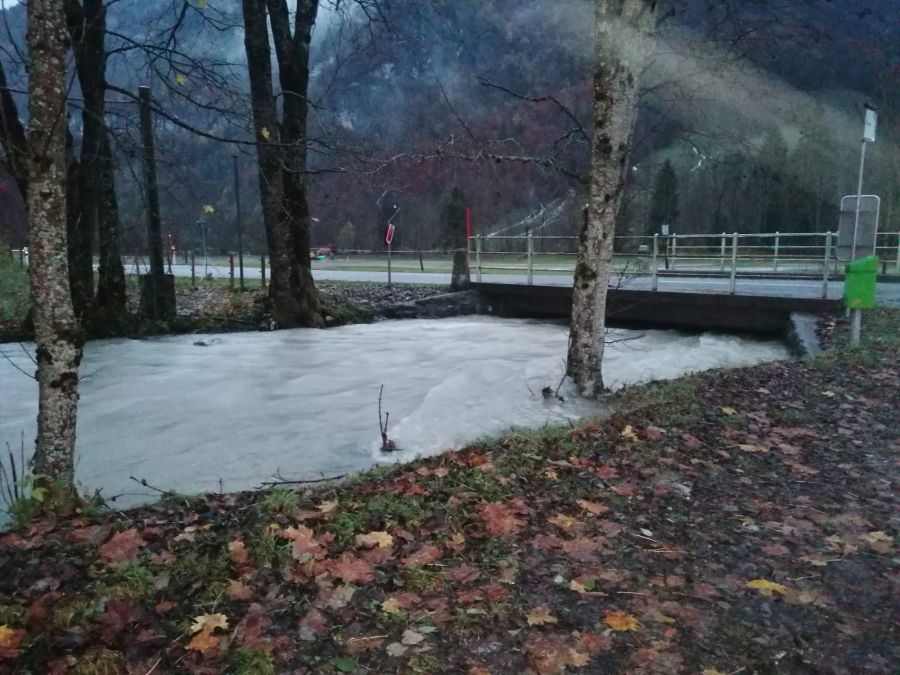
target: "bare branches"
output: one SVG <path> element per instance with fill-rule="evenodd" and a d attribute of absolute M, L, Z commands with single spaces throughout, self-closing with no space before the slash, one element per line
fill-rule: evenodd
<path fill-rule="evenodd" d="M 388 432 L 389 412 L 386 413 L 382 423 L 382 400 L 384 385 L 382 384 L 379 391 L 378 404 L 379 428 L 382 441 L 382 445 L 381 450 L 384 452 L 391 452 L 397 450 L 395 442 L 388 437 L 387 432 Z"/>
<path fill-rule="evenodd" d="M 501 91 L 517 99 L 529 102 L 537 103 L 550 102 L 554 104 L 575 126 L 571 133 L 576 133 L 582 137 L 586 142 L 590 142 L 590 136 L 572 110 L 552 95 L 533 96 L 517 93 L 502 85 L 493 82 L 480 75 L 475 77 L 481 85 Z"/>

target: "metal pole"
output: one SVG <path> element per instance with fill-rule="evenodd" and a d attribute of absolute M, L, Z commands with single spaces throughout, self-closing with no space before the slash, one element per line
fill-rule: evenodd
<path fill-rule="evenodd" d="M 732 235 L 731 270 L 730 283 L 730 293 L 735 295 L 736 289 L 736 269 L 737 257 L 738 239 L 739 235 L 735 231 Z"/>
<path fill-rule="evenodd" d="M 391 254 L 392 252 L 392 245 L 390 242 L 387 244 L 388 258 L 388 281 L 387 285 L 390 290 L 392 283 L 392 264 L 391 266 L 392 258 Z"/>
<path fill-rule="evenodd" d="M 658 291 L 658 245 L 659 237 L 658 233 L 653 235 L 652 254 L 652 281 L 651 285 L 652 291 Z"/>
<path fill-rule="evenodd" d="M 823 263 L 823 282 L 822 297 L 827 300 L 830 272 L 830 265 L 832 242 L 832 233 L 828 231 L 825 235 L 825 255 Z"/>
<path fill-rule="evenodd" d="M 860 164 L 858 181 L 857 198 L 855 213 L 852 247 L 850 260 L 852 261 L 856 259 L 857 240 L 861 206 L 861 201 L 863 186 L 864 172 L 864 168 L 866 153 L 866 147 L 867 141 L 863 138 L 861 149 Z"/>
<path fill-rule="evenodd" d="M 243 234 L 242 227 L 241 212 L 240 189 L 238 163 L 238 154 L 236 149 L 233 154 L 234 181 L 235 197 L 235 215 L 238 250 L 238 259 L 240 287 L 241 291 L 245 291 L 243 253 L 243 245 L 242 240 Z"/>
<path fill-rule="evenodd" d="M 207 225 L 204 221 L 201 225 L 202 233 L 202 239 L 204 258 L 204 278 L 208 278 L 209 274 L 208 269 L 209 260 L 208 262 L 207 235 Z"/>
<path fill-rule="evenodd" d="M 724 272 L 725 268 L 726 239 L 726 233 L 723 232 L 721 235 L 720 250 L 720 272 Z"/>
<path fill-rule="evenodd" d="M 855 348 L 859 346 L 860 341 L 862 310 L 860 309 L 853 309 L 851 312 L 851 347 Z"/>
<path fill-rule="evenodd" d="M 482 251 L 482 235 L 478 234 L 475 238 L 476 244 L 476 278 L 478 283 L 482 283 L 481 249 Z"/>
<path fill-rule="evenodd" d="M 774 254 L 774 258 L 773 271 L 777 272 L 778 270 L 779 255 L 780 241 L 780 232 L 776 232 L 775 235 Z"/>
<path fill-rule="evenodd" d="M 527 281 L 528 285 L 533 285 L 533 235 L 529 232 L 527 240 Z"/>
<path fill-rule="evenodd" d="M 896 272 L 900 274 L 900 230 L 897 234 L 898 238 L 897 252 L 896 263 Z"/>
<path fill-rule="evenodd" d="M 673 233 L 671 238 L 671 242 L 672 246 L 671 245 L 672 256 L 671 269 L 675 270 L 676 265 L 677 251 L 677 235 Z"/>

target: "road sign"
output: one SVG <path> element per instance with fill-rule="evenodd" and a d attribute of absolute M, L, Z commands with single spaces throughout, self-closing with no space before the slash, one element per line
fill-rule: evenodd
<path fill-rule="evenodd" d="M 877 113 L 875 109 L 867 104 L 865 112 L 864 133 L 864 140 L 868 142 L 875 142 L 876 137 Z"/>
<path fill-rule="evenodd" d="M 395 229 L 395 225 L 392 223 L 388 225 L 385 236 L 385 240 L 386 244 L 390 245 L 394 238 Z"/>

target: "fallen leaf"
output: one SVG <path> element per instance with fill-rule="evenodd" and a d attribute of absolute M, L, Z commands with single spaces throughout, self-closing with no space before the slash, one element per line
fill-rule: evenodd
<path fill-rule="evenodd" d="M 487 530 L 491 534 L 497 536 L 503 536 L 518 533 L 524 526 L 524 522 L 513 509 L 504 504 L 498 503 L 486 503 L 478 506 L 479 515 Z"/>
<path fill-rule="evenodd" d="M 725 406 L 720 408 L 721 411 L 724 415 L 729 416 L 733 416 L 737 414 L 737 412 L 733 407 Z"/>
<path fill-rule="evenodd" d="M 316 608 L 311 608 L 300 622 L 300 627 L 299 636 L 301 640 L 308 641 L 314 641 L 325 631 L 327 624 L 325 616 Z"/>
<path fill-rule="evenodd" d="M 526 615 L 526 621 L 529 626 L 537 626 L 549 624 L 556 624 L 558 620 L 550 611 L 550 609 L 545 605 L 540 605 Z"/>
<path fill-rule="evenodd" d="M 443 552 L 439 547 L 429 544 L 425 544 L 419 549 L 402 560 L 403 566 L 408 567 L 429 565 L 437 561 L 443 556 Z"/>
<path fill-rule="evenodd" d="M 329 568 L 331 575 L 347 583 L 368 583 L 374 581 L 373 569 L 371 565 L 363 560 L 346 551 L 342 554 L 340 559 L 331 561 Z"/>
<path fill-rule="evenodd" d="M 236 540 L 228 543 L 227 545 L 230 557 L 235 564 L 240 566 L 247 565 L 250 561 L 249 554 L 246 550 L 243 540 Z"/>
<path fill-rule="evenodd" d="M 123 562 L 134 558 L 137 554 L 146 544 L 136 529 L 132 528 L 115 534 L 104 544 L 100 548 L 100 555 L 105 562 L 112 564 Z"/>
<path fill-rule="evenodd" d="M 324 514 L 330 513 L 336 509 L 339 503 L 336 499 L 331 501 L 325 501 L 320 503 L 317 507 L 318 511 Z"/>
<path fill-rule="evenodd" d="M 389 548 L 393 545 L 394 537 L 385 531 L 374 531 L 367 534 L 362 534 L 356 535 L 355 541 L 358 546 Z"/>
<path fill-rule="evenodd" d="M 401 639 L 401 643 L 404 645 L 413 646 L 419 644 L 425 640 L 425 636 L 421 633 L 407 628 L 403 633 Z"/>
<path fill-rule="evenodd" d="M 637 435 L 634 431 L 631 425 L 626 425 L 620 433 L 622 437 L 632 441 L 639 441 L 639 437 Z"/>
<path fill-rule="evenodd" d="M 610 508 L 602 503 L 581 499 L 577 500 L 577 504 L 590 513 L 594 515 L 602 515 L 610 511 Z"/>
<path fill-rule="evenodd" d="M 228 618 L 223 614 L 218 613 L 214 614 L 204 614 L 197 616 L 192 620 L 191 629 L 194 634 L 202 631 L 207 631 L 211 632 L 216 628 L 220 628 L 224 630 L 228 630 Z"/>
<path fill-rule="evenodd" d="M 351 673 L 356 671 L 356 661 L 348 657 L 341 657 L 335 660 L 335 668 L 340 672 Z"/>
<path fill-rule="evenodd" d="M 636 617 L 623 611 L 608 611 L 604 616 L 603 623 L 613 630 L 618 632 L 631 631 L 637 631 L 640 625 Z"/>
<path fill-rule="evenodd" d="M 773 594 L 786 595 L 789 590 L 784 585 L 764 579 L 756 579 L 746 583 L 746 588 L 756 590 L 762 595 L 767 596 L 772 596 Z"/>
<path fill-rule="evenodd" d="M 231 580 L 226 591 L 228 597 L 233 600 L 249 600 L 253 595 L 252 589 L 243 582 L 239 580 Z"/>
<path fill-rule="evenodd" d="M 873 531 L 859 537 L 863 540 L 867 542 L 874 551 L 881 553 L 887 553 L 891 550 L 893 542 L 893 538 L 882 531 Z"/>
<path fill-rule="evenodd" d="M 388 645 L 386 649 L 386 653 L 390 656 L 398 658 L 404 655 L 407 651 L 408 647 L 398 642 L 393 642 Z"/>
<path fill-rule="evenodd" d="M 19 656 L 19 652 L 18 648 L 25 637 L 26 631 L 23 629 L 11 629 L 8 625 L 4 624 L 0 626 L 0 658 L 15 658 Z"/>
<path fill-rule="evenodd" d="M 218 651 L 222 640 L 221 636 L 214 635 L 211 631 L 205 630 L 200 630 L 191 640 L 186 646 L 186 650 L 196 651 L 203 654 L 207 654 Z"/>

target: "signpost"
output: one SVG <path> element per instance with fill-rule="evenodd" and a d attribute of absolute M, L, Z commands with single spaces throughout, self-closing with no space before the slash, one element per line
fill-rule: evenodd
<path fill-rule="evenodd" d="M 385 241 L 387 245 L 388 257 L 388 287 L 391 288 L 391 259 L 392 243 L 394 238 L 395 226 L 393 223 L 389 223 L 385 235 Z"/>
<path fill-rule="evenodd" d="M 391 274 L 391 252 L 395 231 L 395 227 L 392 221 L 399 211 L 400 207 L 397 198 L 391 190 L 385 190 L 379 198 L 376 203 L 379 213 L 379 222 L 385 226 L 384 235 L 384 240 L 387 247 L 388 257 L 388 288 L 390 288 L 392 283 Z"/>
<path fill-rule="evenodd" d="M 861 153 L 855 209 L 853 233 L 850 260 L 845 279 L 850 276 L 857 256 L 857 246 L 859 231 L 860 216 L 863 199 L 863 184 L 866 149 L 867 143 L 874 142 L 876 137 L 877 113 L 873 106 L 865 104 L 864 132 L 861 144 Z M 858 347 L 861 329 L 861 309 L 859 304 L 851 308 L 851 347 Z"/>

